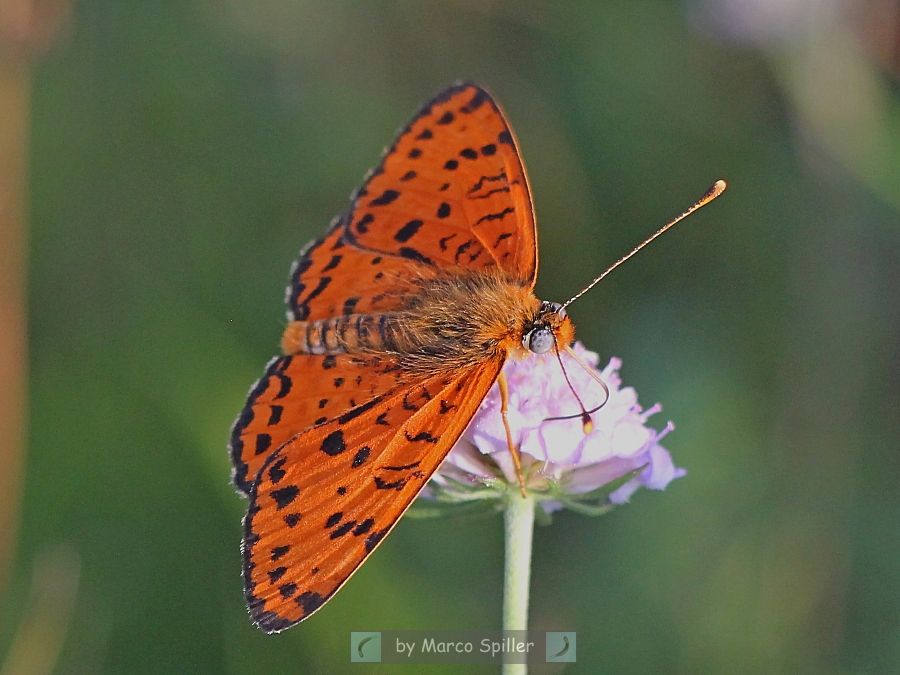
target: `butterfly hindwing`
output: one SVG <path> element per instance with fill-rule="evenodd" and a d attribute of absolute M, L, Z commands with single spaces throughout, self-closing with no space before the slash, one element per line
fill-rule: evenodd
<path fill-rule="evenodd" d="M 492 361 L 453 376 L 441 375 L 404 385 L 375 399 L 371 405 L 357 407 L 325 424 L 299 434 L 268 457 L 250 491 L 251 502 L 245 522 L 244 557 L 245 592 L 253 618 L 267 632 L 282 630 L 309 616 L 334 594 L 388 533 L 459 438 L 498 375 L 503 361 Z"/>
<path fill-rule="evenodd" d="M 344 216 L 337 219 L 324 237 L 306 246 L 293 266 L 286 294 L 286 301 L 291 319 L 309 321 L 353 313 L 369 313 L 389 311 L 396 308 L 401 301 L 414 263 L 406 259 L 365 251 L 346 243 L 344 236 Z"/>

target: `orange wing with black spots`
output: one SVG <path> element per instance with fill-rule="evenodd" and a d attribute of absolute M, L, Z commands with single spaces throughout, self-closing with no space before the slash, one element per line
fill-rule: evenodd
<path fill-rule="evenodd" d="M 305 321 L 331 318 L 342 314 L 386 312 L 396 308 L 400 303 L 407 288 L 411 270 L 416 265 L 409 260 L 363 250 L 345 242 L 344 231 L 345 215 L 337 219 L 323 238 L 310 244 L 302 251 L 291 272 L 290 283 L 285 291 L 290 319 Z"/>
<path fill-rule="evenodd" d="M 325 237 L 304 248 L 293 268 L 286 298 L 292 320 L 313 320 L 353 312 L 388 311 L 397 306 L 413 269 L 420 266 L 479 268 L 498 266 L 529 289 L 534 287 L 537 271 L 536 229 L 528 183 L 513 134 L 499 106 L 485 90 L 472 83 L 452 86 L 428 103 L 406 126 L 354 196 L 350 210 L 335 220 Z"/>
<path fill-rule="evenodd" d="M 253 479 L 268 456 L 295 435 L 311 427 L 321 424 L 397 386 L 397 374 L 385 371 L 390 362 L 347 355 L 298 355 L 276 357 L 269 362 L 263 375 L 251 389 L 245 407 L 233 425 L 230 446 L 233 465 L 233 482 L 243 493 L 249 494 Z"/>
<path fill-rule="evenodd" d="M 344 221 L 345 239 L 365 249 L 438 266 L 460 266 L 470 269 L 498 266 L 525 285 L 533 288 L 537 270 L 536 230 L 527 178 L 512 132 L 499 106 L 484 89 L 472 84 L 459 84 L 445 91 L 427 104 L 400 134 L 356 196 L 350 214 Z"/>
<path fill-rule="evenodd" d="M 244 558 L 245 595 L 254 620 L 265 632 L 278 632 L 308 617 L 339 589 L 393 527 L 460 436 L 499 373 L 502 359 L 452 376 L 436 376 L 416 384 L 406 384 L 352 409 L 332 420 L 298 435 L 269 456 L 252 485 L 250 506 L 245 521 Z"/>

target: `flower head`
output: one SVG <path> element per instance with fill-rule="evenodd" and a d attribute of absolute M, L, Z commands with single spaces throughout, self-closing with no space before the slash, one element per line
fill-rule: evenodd
<path fill-rule="evenodd" d="M 585 434 L 578 402 L 568 384 L 555 354 L 535 355 L 519 360 L 510 360 L 503 369 L 509 384 L 508 419 L 514 444 L 519 448 L 527 491 L 537 497 L 546 513 L 565 507 L 589 510 L 591 501 L 602 511 L 627 501 L 640 486 L 660 490 L 687 472 L 674 466 L 670 454 L 659 442 L 674 428 L 670 421 L 661 431 L 647 426 L 647 420 L 662 409 L 658 404 L 642 410 L 633 387 L 621 387 L 620 360 L 613 357 L 603 370 L 597 371 L 598 356 L 576 342 L 574 350 L 582 362 L 593 368 L 609 389 L 608 401 L 602 387 L 567 353 L 560 354 L 571 384 L 588 410 L 603 404 L 592 416 L 593 428 Z M 458 502 L 498 498 L 519 487 L 502 420 L 500 391 L 496 385 L 487 396 L 461 439 L 457 442 L 423 494 L 439 501 Z"/>

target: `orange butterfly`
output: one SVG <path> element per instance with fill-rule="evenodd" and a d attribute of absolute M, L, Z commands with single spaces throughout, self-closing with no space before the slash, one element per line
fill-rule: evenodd
<path fill-rule="evenodd" d="M 233 427 L 230 446 L 236 487 L 250 497 L 243 544 L 245 594 L 254 622 L 268 633 L 282 630 L 312 615 L 338 590 L 395 525 L 466 428 L 491 386 L 498 380 L 505 401 L 507 387 L 501 370 L 506 358 L 568 348 L 575 330 L 562 305 L 539 301 L 533 293 L 537 270 L 536 228 L 528 183 L 513 133 L 497 103 L 481 87 L 465 83 L 450 87 L 427 104 L 401 133 L 353 197 L 350 209 L 334 221 L 326 235 L 301 251 L 286 292 L 290 319 L 282 338 L 283 355 L 271 360 Z M 686 213 L 662 229 L 595 280 L 588 288 L 637 250 L 724 189 L 721 181 Z"/>

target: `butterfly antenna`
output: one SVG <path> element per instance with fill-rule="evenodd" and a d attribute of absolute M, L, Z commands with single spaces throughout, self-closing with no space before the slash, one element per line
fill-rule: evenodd
<path fill-rule="evenodd" d="M 610 273 L 650 243 L 691 214 L 720 196 L 725 190 L 727 186 L 725 181 L 720 179 L 715 182 L 700 199 L 696 201 L 693 205 L 680 215 L 665 225 L 629 252 L 614 263 L 582 290 L 563 304 L 564 309 L 587 292 L 606 277 Z"/>
<path fill-rule="evenodd" d="M 571 346 L 565 348 L 566 353 L 599 384 L 605 393 L 605 399 L 595 410 L 605 405 L 610 396 L 609 390 L 606 384 L 596 371 L 581 359 Z"/>
<path fill-rule="evenodd" d="M 585 435 L 589 434 L 593 428 L 593 422 L 590 416 L 591 412 L 593 412 L 600 407 L 587 411 L 580 397 L 571 382 L 564 365 L 558 347 L 554 341 L 554 351 L 569 389 L 573 394 L 581 410 L 580 414 L 547 418 L 543 421 L 549 421 L 571 419 L 578 417 L 582 418 L 582 424 Z"/>
<path fill-rule="evenodd" d="M 576 352 L 570 347 L 566 347 L 565 350 L 570 357 L 579 365 L 599 384 L 605 393 L 605 397 L 602 403 L 587 411 L 582 401 L 573 386 L 564 367 L 558 347 L 555 349 L 556 355 L 561 367 L 566 382 L 579 404 L 582 410 L 581 414 L 545 418 L 545 421 L 549 421 L 573 419 L 581 417 L 585 435 L 589 433 L 593 430 L 593 422 L 590 415 L 602 408 L 608 401 L 610 396 L 608 387 L 596 372 L 578 356 Z"/>

